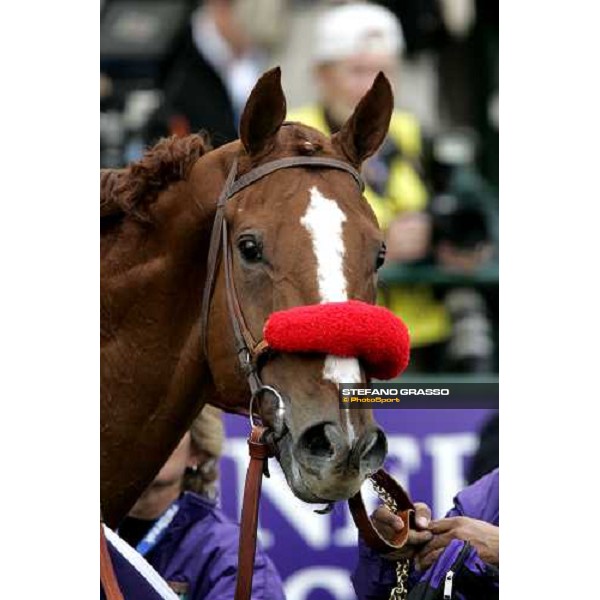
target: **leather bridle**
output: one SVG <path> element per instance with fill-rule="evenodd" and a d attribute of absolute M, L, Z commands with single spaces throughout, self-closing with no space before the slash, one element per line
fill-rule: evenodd
<path fill-rule="evenodd" d="M 205 286 L 202 299 L 201 320 L 202 347 L 204 356 L 208 358 L 208 329 L 211 300 L 215 282 L 219 255 L 222 251 L 228 312 L 234 334 L 236 354 L 242 371 L 246 378 L 250 389 L 250 401 L 249 410 L 252 429 L 248 440 L 250 459 L 244 491 L 235 600 L 250 600 L 258 520 L 258 507 L 263 473 L 268 475 L 267 462 L 277 451 L 267 428 L 255 424 L 252 419 L 254 399 L 265 391 L 269 391 L 282 403 L 282 396 L 275 388 L 263 384 L 258 370 L 262 359 L 269 350 L 267 342 L 263 339 L 256 341 L 246 323 L 236 292 L 233 276 L 232 256 L 225 213 L 226 204 L 234 195 L 272 173 L 286 168 L 333 169 L 345 172 L 352 176 L 362 193 L 365 187 L 363 179 L 356 169 L 341 160 L 323 157 L 303 156 L 277 159 L 256 167 L 237 179 L 238 159 L 234 159 L 218 201 L 210 239 Z M 351 513 L 357 527 L 366 543 L 377 551 L 385 553 L 396 552 L 405 545 L 413 519 L 414 507 L 405 490 L 388 474 L 382 468 L 371 476 L 375 485 L 392 504 L 405 523 L 404 529 L 390 542 L 384 539 L 374 527 L 366 511 L 360 491 L 348 501 Z"/>
<path fill-rule="evenodd" d="M 261 358 L 268 350 L 268 343 L 263 339 L 256 341 L 246 323 L 238 298 L 233 277 L 232 252 L 229 242 L 228 226 L 224 216 L 227 201 L 239 192 L 272 173 L 286 168 L 321 168 L 336 169 L 351 174 L 362 193 L 364 189 L 364 183 L 358 171 L 348 164 L 334 158 L 304 156 L 277 159 L 259 166 L 236 179 L 239 159 L 235 158 L 227 176 L 224 187 L 218 199 L 210 240 L 206 278 L 202 301 L 201 324 L 202 345 L 204 356 L 208 357 L 208 329 L 211 300 L 216 274 L 219 254 L 222 250 L 225 276 L 225 283 L 228 312 L 234 334 L 236 354 L 242 371 L 247 378 L 252 400 L 265 389 L 275 394 L 281 402 L 281 395 L 273 388 L 264 386 L 259 376 L 258 365 Z"/>

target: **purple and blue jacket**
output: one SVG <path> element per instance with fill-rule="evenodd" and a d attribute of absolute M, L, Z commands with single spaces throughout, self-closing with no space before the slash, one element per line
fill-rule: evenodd
<path fill-rule="evenodd" d="M 481 560 L 472 546 L 460 540 L 453 540 L 434 564 L 424 573 L 412 572 L 409 581 L 410 593 L 409 598 L 442 598 L 444 588 L 451 589 L 452 595 L 447 597 L 466 600 L 479 600 L 498 597 L 498 570 Z M 359 540 L 359 563 L 352 576 L 353 585 L 359 600 L 387 600 L 392 589 L 396 584 L 395 563 L 385 559 Z M 445 517 L 465 516 L 485 521 L 499 527 L 499 468 L 490 473 L 457 494 L 454 500 L 454 506 Z M 451 579 L 450 586 L 446 580 Z"/>
<path fill-rule="evenodd" d="M 211 501 L 191 492 L 185 492 L 179 499 L 179 509 L 161 537 L 145 556 L 146 560 L 181 598 L 187 600 L 231 600 L 234 596 L 238 562 L 239 525 L 232 521 Z M 285 600 L 282 582 L 273 564 L 259 545 L 256 554 L 251 599 L 256 600 Z M 109 547 L 114 563 L 116 558 L 115 570 L 120 584 L 131 587 L 134 595 L 124 594 L 126 598 L 155 598 L 149 591 L 147 595 L 142 590 L 136 571 L 128 567 L 116 553 L 110 538 Z M 139 582 L 133 581 L 136 577 Z"/>

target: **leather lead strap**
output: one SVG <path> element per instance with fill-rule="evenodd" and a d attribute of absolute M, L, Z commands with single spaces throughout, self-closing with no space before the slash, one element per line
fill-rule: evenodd
<path fill-rule="evenodd" d="M 104 590 L 107 600 L 124 600 L 114 570 L 111 558 L 110 556 L 102 522 L 100 522 L 100 577 L 101 585 Z"/>
<path fill-rule="evenodd" d="M 415 507 L 405 491 L 396 480 L 383 469 L 380 469 L 370 477 L 376 485 L 383 488 L 384 492 L 390 495 L 397 508 L 396 514 L 401 517 L 405 525 L 401 532 L 397 533 L 394 538 L 389 542 L 381 536 L 373 524 L 366 510 L 360 491 L 354 496 L 348 500 L 349 508 L 356 526 L 365 542 L 371 548 L 380 553 L 387 554 L 398 551 L 406 544 L 410 530 L 413 525 Z"/>
<path fill-rule="evenodd" d="M 245 482 L 238 555 L 238 568 L 234 600 L 249 600 L 251 597 L 253 573 L 257 539 L 258 513 L 264 466 L 269 457 L 273 456 L 270 446 L 261 440 L 267 428 L 254 425 L 248 440 L 250 459 Z"/>

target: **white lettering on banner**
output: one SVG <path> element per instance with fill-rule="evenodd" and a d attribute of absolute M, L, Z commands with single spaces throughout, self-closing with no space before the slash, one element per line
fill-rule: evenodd
<path fill-rule="evenodd" d="M 324 590 L 330 593 L 333 600 L 353 600 L 356 598 L 354 590 L 350 580 L 350 572 L 346 570 L 334 567 L 312 567 L 303 569 L 297 571 L 287 579 L 284 585 L 286 600 L 307 600 L 312 593 L 317 589 Z"/>
<path fill-rule="evenodd" d="M 465 486 L 465 459 L 473 454 L 477 446 L 477 437 L 475 433 L 430 434 L 424 438 L 402 435 L 388 435 L 388 463 L 392 475 L 398 479 L 409 493 L 411 478 L 425 477 L 432 482 L 432 498 L 413 498 L 414 501 L 430 502 L 435 519 L 441 517 L 451 508 L 454 495 Z M 272 477 L 263 480 L 263 496 L 285 519 L 309 548 L 319 550 L 331 547 L 354 547 L 357 542 L 357 533 L 346 503 L 338 503 L 338 510 L 343 507 L 344 520 L 342 524 L 333 530 L 331 516 L 314 514 L 314 505 L 307 504 L 294 497 L 289 488 L 279 465 L 275 460 L 270 460 L 269 467 Z M 225 445 L 224 458 L 233 460 L 235 468 L 235 495 L 238 519 L 241 512 L 246 471 L 249 460 L 246 438 L 230 437 Z M 379 503 L 370 483 L 366 482 L 362 489 L 367 510 L 370 514 Z M 276 544 L 275 536 L 278 532 L 263 527 L 259 525 L 259 538 L 264 548 L 272 547 Z M 423 473 L 423 451 L 431 456 L 432 473 Z"/>
<path fill-rule="evenodd" d="M 453 498 L 459 490 L 465 487 L 466 483 L 464 472 L 464 459 L 474 453 L 477 447 L 477 435 L 472 433 L 463 433 L 459 434 L 442 434 L 426 436 L 424 442 L 425 449 L 431 455 L 432 461 L 433 492 L 432 507 L 434 518 L 441 518 L 453 505 Z"/>
<path fill-rule="evenodd" d="M 418 438 L 404 435 L 388 435 L 388 460 L 394 461 L 390 464 L 391 474 L 401 483 L 410 496 L 410 483 L 411 477 L 414 473 L 418 473 L 421 467 L 421 450 L 419 446 Z"/>
<path fill-rule="evenodd" d="M 331 521 L 329 515 L 321 515 L 314 513 L 315 505 L 307 504 L 296 498 L 290 490 L 280 466 L 275 460 L 271 460 L 269 464 L 270 478 L 263 479 L 262 490 L 262 496 L 270 501 L 309 547 L 317 550 L 327 548 L 330 543 L 330 525 Z M 236 466 L 236 489 L 238 513 L 240 515 L 243 502 L 243 492 L 247 467 L 249 461 L 247 440 L 239 438 L 228 438 L 224 454 L 234 459 Z M 259 524 L 258 535 L 262 545 L 266 548 L 273 546 L 275 542 L 273 533 Z"/>

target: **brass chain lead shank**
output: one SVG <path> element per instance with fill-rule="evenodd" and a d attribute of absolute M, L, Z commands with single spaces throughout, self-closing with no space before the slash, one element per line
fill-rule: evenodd
<path fill-rule="evenodd" d="M 397 582 L 395 587 L 391 591 L 389 600 L 406 600 L 408 589 L 407 585 L 410 561 L 406 558 L 397 561 L 396 566 L 396 578 Z M 382 487 L 372 480 L 371 480 L 374 490 L 390 511 L 397 513 L 398 508 L 392 496 Z"/>

